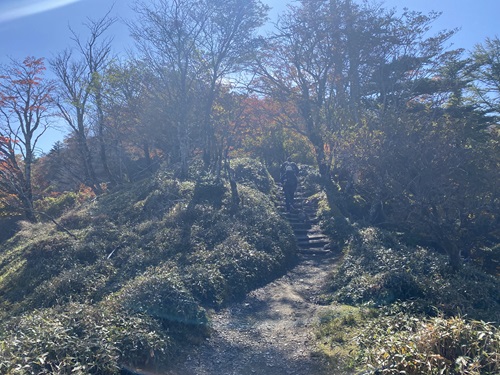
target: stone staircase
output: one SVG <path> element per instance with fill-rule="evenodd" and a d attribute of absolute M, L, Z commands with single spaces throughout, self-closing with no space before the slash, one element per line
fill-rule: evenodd
<path fill-rule="evenodd" d="M 297 242 L 300 254 L 305 255 L 326 255 L 331 253 L 331 245 L 329 239 L 322 231 L 319 225 L 319 220 L 316 215 L 317 209 L 317 205 L 306 198 L 303 190 L 300 185 L 296 191 L 293 205 L 294 209 L 287 213 L 284 201 L 284 196 L 281 185 L 278 183 L 279 190 L 277 207 L 282 215 L 290 224 L 294 232 Z"/>

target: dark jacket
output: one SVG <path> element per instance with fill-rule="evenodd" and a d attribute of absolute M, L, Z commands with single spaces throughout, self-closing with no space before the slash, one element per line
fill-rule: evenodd
<path fill-rule="evenodd" d="M 295 172 L 292 168 L 287 168 L 283 174 L 281 176 L 281 182 L 283 186 L 284 189 L 289 189 L 293 191 L 295 191 L 296 190 L 298 181 L 297 176 Z"/>

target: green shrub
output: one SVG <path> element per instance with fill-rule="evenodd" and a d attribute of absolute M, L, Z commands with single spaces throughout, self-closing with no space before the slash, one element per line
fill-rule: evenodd
<path fill-rule="evenodd" d="M 491 375 L 500 373 L 500 332 L 495 326 L 481 321 L 468 321 L 459 317 L 446 319 L 438 317 L 431 319 L 419 319 L 402 314 L 393 316 L 382 317 L 372 321 L 356 339 L 361 350 L 361 361 L 374 371 L 369 373 L 386 374 L 406 374 L 411 375 L 430 374 L 481 375 Z"/>
<path fill-rule="evenodd" d="M 207 317 L 203 307 L 202 309 L 184 284 L 177 270 L 174 266 L 167 264 L 149 269 L 141 275 L 129 281 L 118 293 L 117 298 L 120 305 L 127 310 L 136 313 L 146 314 L 153 317 L 169 322 L 180 323 L 190 325 L 203 325 L 207 324 Z"/>
<path fill-rule="evenodd" d="M 231 160 L 231 166 L 235 174 L 235 178 L 238 183 L 247 185 L 247 186 L 255 188 L 265 194 L 269 194 L 274 184 L 272 177 L 264 166 L 259 162 L 252 159 L 242 158 Z"/>
<path fill-rule="evenodd" d="M 472 249 L 471 254 L 474 263 L 480 264 L 478 265 L 487 272 L 498 277 L 500 274 L 500 242 L 497 242 L 488 246 L 484 245 L 478 249 Z"/>
<path fill-rule="evenodd" d="M 109 290 L 107 290 L 107 285 L 115 273 L 115 269 L 108 263 L 102 261 L 95 264 L 84 266 L 80 265 L 64 270 L 59 274 L 43 282 L 37 286 L 25 303 L 29 306 L 39 308 L 65 304 L 70 302 L 89 303 L 100 301 Z"/>
<path fill-rule="evenodd" d="M 54 197 L 47 197 L 40 200 L 35 201 L 35 210 L 41 212 L 49 217 L 56 218 L 62 215 L 66 211 L 74 206 L 78 198 L 78 194 L 73 192 L 66 192 Z M 43 215 L 41 219 L 46 219 Z"/>
<path fill-rule="evenodd" d="M 58 223 L 63 227 L 70 231 L 74 231 L 84 229 L 86 228 L 96 221 L 97 217 L 96 217 L 86 208 L 78 208 L 69 210 L 63 213 L 58 219 Z"/>
<path fill-rule="evenodd" d="M 220 255 L 216 261 L 218 267 L 225 278 L 231 290 L 231 297 L 240 296 L 259 285 L 261 278 L 269 274 L 269 270 L 273 269 L 273 261 L 271 256 L 262 252 L 256 251 L 256 249 L 238 235 L 233 235 L 220 244 L 215 250 Z M 260 270 L 259 274 L 255 270 Z"/>
<path fill-rule="evenodd" d="M 221 207 L 223 199 L 227 189 L 222 181 L 217 181 L 214 179 L 205 179 L 197 181 L 194 190 L 192 199 L 192 203 L 196 204 L 199 203 L 208 203 L 212 204 L 217 208 Z"/>
<path fill-rule="evenodd" d="M 445 318 L 441 317 L 425 318 L 401 312 L 394 313 L 388 309 L 371 309 L 338 305 L 333 305 L 331 312 L 322 316 L 317 332 L 317 336 L 322 352 L 330 366 L 332 373 L 350 373 L 356 369 L 364 374 L 406 374 L 410 375 L 431 374 L 468 375 L 490 375 L 497 374 L 499 370 L 500 348 L 500 331 L 494 325 L 480 321 L 472 321 L 459 317 Z"/>
<path fill-rule="evenodd" d="M 192 182 L 181 182 L 177 180 L 170 179 L 165 175 L 159 174 L 154 181 L 153 189 L 148 190 L 138 191 L 141 194 L 148 193 L 145 199 L 138 200 L 131 208 L 141 215 L 139 218 L 143 221 L 145 217 L 150 217 L 161 218 L 164 214 L 168 212 L 180 201 L 189 201 L 192 197 L 195 186 Z"/>
<path fill-rule="evenodd" d="M 53 233 L 53 237 L 48 233 L 43 233 L 38 240 L 32 239 L 26 241 L 19 246 L 11 253 L 2 254 L 5 256 L 5 262 L 0 262 L 0 287 L 3 303 L 15 303 L 17 307 L 24 307 L 29 308 L 29 304 L 28 300 L 30 296 L 39 285 L 56 276 L 61 272 L 74 266 L 76 262 L 73 251 L 73 243 L 71 239 L 59 233 Z M 37 226 L 31 226 L 36 231 Z"/>
<path fill-rule="evenodd" d="M 229 300 L 230 295 L 228 282 L 216 263 L 212 263 L 193 262 L 184 268 L 183 277 L 184 283 L 188 286 L 192 293 L 194 298 L 204 306 L 213 307 L 219 307 Z"/>
<path fill-rule="evenodd" d="M 316 337 L 318 341 L 320 350 L 325 357 L 325 362 L 330 363 L 329 370 L 334 374 L 338 374 L 351 373 L 360 363 L 358 356 L 360 349 L 356 338 L 360 331 L 363 330 L 368 320 L 377 316 L 377 310 L 343 305 L 333 304 L 328 312 L 323 314 L 320 318 L 320 322 L 316 331 Z"/>
<path fill-rule="evenodd" d="M 132 363 L 144 363 L 144 358 L 153 358 L 166 350 L 169 345 L 169 338 L 163 335 L 160 326 L 148 317 L 139 315 L 125 315 L 123 311 L 114 311 L 104 306 L 94 306 L 74 303 L 66 306 L 50 309 L 36 310 L 3 323 L 0 327 L 0 374 L 82 374 L 94 374 L 105 375 L 118 374 L 120 364 L 126 361 Z"/>
<path fill-rule="evenodd" d="M 305 196 L 309 197 L 314 195 L 323 190 L 322 185 L 321 176 L 319 173 L 318 169 L 307 165 L 300 165 L 300 171 L 299 175 L 301 179 L 300 182 Z"/>
<path fill-rule="evenodd" d="M 459 272 L 453 273 L 447 265 L 447 257 L 424 248 L 406 245 L 400 242 L 396 235 L 373 228 L 365 228 L 358 231 L 357 236 L 353 237 L 346 248 L 342 262 L 332 276 L 329 287 L 330 299 L 347 304 L 369 304 L 373 306 L 388 306 L 397 301 L 413 301 L 408 306 L 417 312 L 434 315 L 439 311 L 447 316 L 464 314 L 474 319 L 490 321 L 498 321 L 500 317 L 500 298 L 498 292 L 500 288 L 498 279 L 481 271 L 470 264 L 466 265 Z"/>
<path fill-rule="evenodd" d="M 334 215 L 334 211 L 330 209 L 326 194 L 319 186 L 320 182 L 319 181 L 320 177 L 318 173 L 313 170 L 305 171 L 310 177 L 306 177 L 304 185 L 307 190 L 308 200 L 316 209 L 316 214 L 320 221 L 320 225 L 323 233 L 329 237 L 332 247 L 338 249 L 343 249 L 355 233 L 356 228 L 346 218 L 341 215 Z"/>
<path fill-rule="evenodd" d="M 139 223 L 146 220 L 155 219 L 160 219 L 172 209 L 178 202 L 191 200 L 194 187 L 194 183 L 190 181 L 183 182 L 173 179 L 166 173 L 157 173 L 154 178 L 148 179 L 122 187 L 120 190 L 100 197 L 98 204 L 94 210 L 93 215 L 97 217 L 104 216 L 113 222 L 118 225 L 125 225 L 128 223 Z"/>
<path fill-rule="evenodd" d="M 326 201 L 323 200 L 319 202 L 318 216 L 320 219 L 320 225 L 324 233 L 329 237 L 331 242 L 337 249 L 343 249 L 352 237 L 354 232 L 353 227 L 344 217 L 341 216 L 335 217 L 329 207 L 325 207 Z M 326 198 L 321 193 L 321 198 Z"/>

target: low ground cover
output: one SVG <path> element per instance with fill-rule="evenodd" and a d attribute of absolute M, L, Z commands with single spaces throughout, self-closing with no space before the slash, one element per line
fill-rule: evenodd
<path fill-rule="evenodd" d="M 234 210 L 229 184 L 207 176 L 180 182 L 165 172 L 159 172 L 151 178 L 81 204 L 74 198 L 67 210 L 61 210 L 59 199 L 57 209 L 63 212 L 55 224 L 51 222 L 27 224 L 9 241 L 0 244 L 0 372 L 8 374 L 50 373 L 55 374 L 116 374 L 123 363 L 134 365 L 160 364 L 168 361 L 184 343 L 198 340 L 206 334 L 210 324 L 206 309 L 217 308 L 282 274 L 295 260 L 296 247 L 290 227 L 277 213 L 270 193 L 274 183 L 264 168 L 253 161 L 245 160 L 237 162 L 238 193 L 241 200 L 238 210 Z"/>
<path fill-rule="evenodd" d="M 500 320 L 500 283 L 495 276 L 489 275 L 471 263 L 466 263 L 457 273 L 449 267 L 447 257 L 425 247 L 405 243 L 399 234 L 372 227 L 361 227 L 353 224 L 344 247 L 342 261 L 333 273 L 322 297 L 323 303 L 331 304 L 333 311 L 324 317 L 317 330 L 317 335 L 324 354 L 332 362 L 332 373 L 342 372 L 363 371 L 367 374 L 495 374 L 499 372 L 500 332 L 497 325 Z"/>

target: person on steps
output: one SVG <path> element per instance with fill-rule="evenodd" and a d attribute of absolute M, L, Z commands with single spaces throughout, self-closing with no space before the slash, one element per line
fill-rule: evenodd
<path fill-rule="evenodd" d="M 285 173 L 286 169 L 287 166 L 291 166 L 297 177 L 299 173 L 299 169 L 296 163 L 292 161 L 290 157 L 288 157 L 284 163 L 280 166 L 280 176 L 282 179 Z"/>
<path fill-rule="evenodd" d="M 298 168 L 294 162 L 296 169 L 294 169 L 292 163 L 287 162 L 288 164 L 284 166 L 284 170 L 281 175 L 281 181 L 285 198 L 286 211 L 294 210 L 295 209 L 293 205 L 294 199 L 294 195 L 297 188 L 298 182 L 297 174 Z"/>

